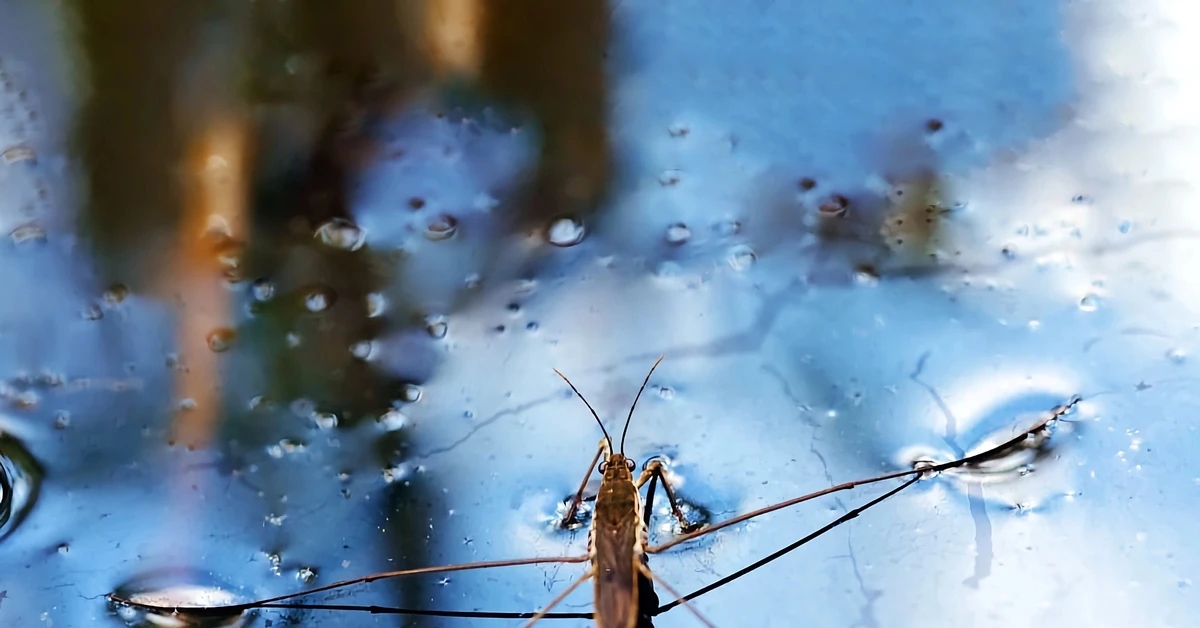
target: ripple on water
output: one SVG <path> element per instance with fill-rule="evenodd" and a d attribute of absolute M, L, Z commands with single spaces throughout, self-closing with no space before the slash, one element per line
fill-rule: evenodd
<path fill-rule="evenodd" d="M 40 466 L 19 440 L 0 429 L 0 541 L 10 535 L 30 513 L 37 500 L 43 473 Z"/>
<path fill-rule="evenodd" d="M 966 492 L 972 485 L 984 488 L 983 496 L 985 500 L 1026 511 L 1055 499 L 1074 494 L 1066 465 L 1059 464 L 1063 456 L 1063 447 L 1081 427 L 1074 416 L 1078 407 L 1078 398 L 1064 398 L 1059 394 L 1041 391 L 1028 391 L 1015 397 L 999 399 L 988 407 L 981 407 L 979 417 L 959 417 L 967 427 L 950 442 L 944 442 L 935 447 L 917 446 L 906 448 L 900 457 L 909 464 L 927 461 L 938 463 L 980 454 L 1000 446 L 1053 414 L 1058 414 L 1061 420 L 1055 420 L 1012 446 L 999 449 L 993 454 L 959 467 L 946 470 L 939 475 L 957 489 Z"/>
<path fill-rule="evenodd" d="M 248 601 L 230 592 L 199 572 L 188 570 L 166 570 L 141 576 L 117 588 L 113 596 L 135 603 L 175 607 L 208 607 L 232 605 Z M 248 625 L 246 612 L 238 610 L 225 611 L 214 609 L 208 612 L 191 614 L 150 610 L 111 601 L 111 606 L 118 616 L 129 626 L 181 628 L 239 628 Z"/>

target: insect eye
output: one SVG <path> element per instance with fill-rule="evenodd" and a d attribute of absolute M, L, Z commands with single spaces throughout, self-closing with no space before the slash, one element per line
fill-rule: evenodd
<path fill-rule="evenodd" d="M 626 459 L 625 461 L 627 469 L 632 472 L 636 467 L 636 462 L 632 459 Z"/>
<path fill-rule="evenodd" d="M 608 461 L 603 461 L 599 464 L 598 468 L 598 472 L 602 474 L 604 474 L 605 473 L 608 466 Z"/>

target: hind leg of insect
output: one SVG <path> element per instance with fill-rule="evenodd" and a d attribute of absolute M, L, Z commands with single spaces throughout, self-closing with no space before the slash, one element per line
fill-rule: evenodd
<path fill-rule="evenodd" d="M 1004 442 L 979 453 L 943 463 L 915 465 L 913 469 L 885 474 L 867 479 L 848 482 L 830 487 L 743 514 L 694 532 L 682 535 L 669 542 L 647 548 L 647 554 L 656 554 L 687 541 L 744 521 L 826 495 L 888 480 L 906 478 L 904 482 L 881 495 L 850 511 L 814 532 L 783 548 L 729 575 L 660 607 L 657 612 L 663 612 L 713 590 L 793 551 L 830 530 L 855 518 L 870 508 L 882 502 L 916 483 L 923 477 L 954 468 L 962 467 L 1002 455 L 1016 448 L 1031 444 L 1035 446 L 1048 436 L 1050 426 L 1061 418 L 1083 399 L 1077 395 L 1067 403 L 1056 407 L 1032 426 Z"/>
<path fill-rule="evenodd" d="M 577 522 L 575 516 L 579 506 L 583 500 L 583 494 L 590 478 L 597 468 L 597 463 L 602 457 L 606 459 L 611 452 L 607 438 L 601 438 L 595 455 L 591 461 L 575 495 L 573 497 L 565 515 L 560 522 L 560 527 L 568 527 L 572 524 Z"/>

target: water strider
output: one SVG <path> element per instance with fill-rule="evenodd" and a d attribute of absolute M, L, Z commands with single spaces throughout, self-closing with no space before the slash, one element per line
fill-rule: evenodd
<path fill-rule="evenodd" d="M 1025 448 L 1041 448 L 1050 435 L 1050 427 L 1082 400 L 1078 396 L 1052 410 L 1031 427 L 984 451 L 944 463 L 919 461 L 910 469 L 836 485 L 739 515 L 716 524 L 700 527 L 687 522 L 660 460 L 649 460 L 636 480 L 632 477 L 637 463 L 624 455 L 624 442 L 636 404 L 662 356 L 647 375 L 632 404 L 617 449 L 599 417 L 571 382 L 556 370 L 589 409 L 604 435 L 583 479 L 562 520 L 564 528 L 573 522 L 594 467 L 603 477 L 595 501 L 587 554 L 579 556 L 543 557 L 478 562 L 382 572 L 280 596 L 234 605 L 188 607 L 154 604 L 114 593 L 107 596 L 115 604 L 154 612 L 184 615 L 199 619 L 237 616 L 251 609 L 302 609 L 485 619 L 527 619 L 526 628 L 543 619 L 593 619 L 597 628 L 652 628 L 652 618 L 682 604 L 704 625 L 713 626 L 688 602 L 789 553 L 927 477 L 946 470 L 983 464 Z M 590 562 L 589 569 L 539 612 L 446 611 L 375 606 L 295 603 L 288 600 L 354 585 L 404 576 L 533 564 Z M 902 483 L 785 547 L 687 595 L 681 595 L 648 568 L 648 557 L 715 531 L 822 496 L 892 479 L 905 479 Z M 667 495 L 673 515 L 684 533 L 661 545 L 647 544 L 655 489 L 660 482 Z M 555 613 L 550 611 L 588 579 L 594 580 L 593 613 Z M 660 605 L 654 583 L 668 591 L 676 599 Z M 649 484 L 644 504 L 639 490 Z"/>

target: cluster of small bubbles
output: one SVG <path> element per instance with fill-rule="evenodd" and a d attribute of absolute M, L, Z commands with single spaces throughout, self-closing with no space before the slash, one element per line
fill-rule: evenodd
<path fill-rule="evenodd" d="M 415 403 L 421 399 L 423 392 L 419 386 L 414 384 L 405 384 L 401 390 L 400 397 L 401 400 L 406 403 Z"/>
<path fill-rule="evenodd" d="M 266 447 L 266 452 L 271 458 L 280 459 L 285 455 L 303 452 L 306 448 L 304 444 L 296 442 L 290 439 L 282 439 L 277 444 L 273 444 Z"/>
<path fill-rule="evenodd" d="M 362 360 L 368 360 L 374 352 L 374 343 L 369 340 L 362 340 L 353 344 L 350 349 L 351 354 L 356 358 Z"/>
<path fill-rule="evenodd" d="M 307 310 L 314 313 L 322 312 L 331 307 L 336 299 L 336 295 L 332 289 L 326 286 L 314 286 L 305 294 L 304 301 Z"/>
<path fill-rule="evenodd" d="M 317 573 L 315 569 L 307 566 L 303 566 L 298 569 L 296 573 L 296 579 L 303 583 L 311 583 L 316 579 Z"/>
<path fill-rule="evenodd" d="M 733 269 L 737 271 L 744 271 L 753 266 L 757 259 L 755 252 L 748 246 L 744 245 L 738 245 L 729 250 L 728 262 Z"/>
<path fill-rule="evenodd" d="M 1167 352 L 1167 356 L 1168 360 L 1175 364 L 1183 364 L 1187 358 L 1187 352 L 1181 348 L 1173 348 Z"/>
<path fill-rule="evenodd" d="M 546 232 L 547 241 L 554 246 L 563 247 L 569 247 L 581 243 L 585 236 L 586 230 L 582 222 L 570 217 L 561 217 L 552 222 Z"/>
<path fill-rule="evenodd" d="M 442 317 L 437 316 L 427 318 L 426 323 L 426 330 L 429 335 L 436 339 L 444 339 L 448 332 L 448 325 Z"/>
<path fill-rule="evenodd" d="M 681 180 L 681 171 L 674 169 L 670 169 L 661 173 L 658 179 L 659 184 L 665 187 L 674 186 Z"/>
<path fill-rule="evenodd" d="M 281 570 L 282 560 L 281 555 L 275 552 L 272 552 L 267 555 L 267 561 L 270 566 L 270 572 L 274 575 L 278 576 L 282 574 L 282 568 Z"/>
<path fill-rule="evenodd" d="M 399 481 L 406 481 L 411 474 L 411 468 L 405 463 L 398 464 L 386 467 L 382 471 L 382 476 L 385 483 L 390 484 Z"/>
<path fill-rule="evenodd" d="M 117 283 L 119 284 L 114 284 L 104 291 L 103 296 L 104 301 L 111 305 L 115 305 L 124 301 L 128 297 L 129 290 L 125 285 Z"/>
<path fill-rule="evenodd" d="M 366 295 L 367 311 L 368 317 L 375 318 L 381 316 L 386 309 L 387 302 L 385 297 L 381 293 L 373 292 Z"/>
<path fill-rule="evenodd" d="M 454 217 L 448 214 L 442 214 L 431 219 L 427 225 L 425 233 L 425 237 L 432 241 L 439 241 L 449 239 L 457 233 L 458 220 Z"/>
<path fill-rule="evenodd" d="M 288 515 L 278 515 L 274 513 L 269 514 L 264 516 L 264 521 L 269 524 L 277 527 L 281 526 L 286 519 Z"/>
<path fill-rule="evenodd" d="M 312 419 L 319 429 L 326 430 L 336 428 L 338 424 L 338 418 L 335 414 L 327 412 L 322 412 L 312 414 Z"/>
<path fill-rule="evenodd" d="M 261 278 L 253 282 L 251 288 L 252 295 L 256 301 L 261 302 L 269 301 L 274 295 L 275 289 L 273 284 L 269 279 Z"/>
<path fill-rule="evenodd" d="M 231 348 L 236 338 L 236 332 L 232 328 L 224 327 L 213 330 L 205 337 L 210 350 L 217 353 L 224 352 Z"/>
<path fill-rule="evenodd" d="M 377 422 L 387 431 L 395 431 L 404 428 L 408 423 L 409 419 L 405 414 L 396 409 L 389 409 L 377 418 Z"/>
<path fill-rule="evenodd" d="M 323 244 L 335 248 L 348 251 L 355 251 L 361 248 L 366 240 L 366 232 L 356 224 L 343 218 L 335 218 L 319 226 L 313 236 L 320 240 Z"/>
<path fill-rule="evenodd" d="M 684 223 L 680 222 L 669 226 L 666 231 L 666 239 L 667 243 L 674 246 L 678 246 L 687 242 L 691 237 L 691 231 Z"/>
<path fill-rule="evenodd" d="M 1097 310 L 1099 306 L 1099 298 L 1093 294 L 1088 294 L 1080 299 L 1078 306 L 1081 311 L 1088 312 L 1092 312 Z"/>

